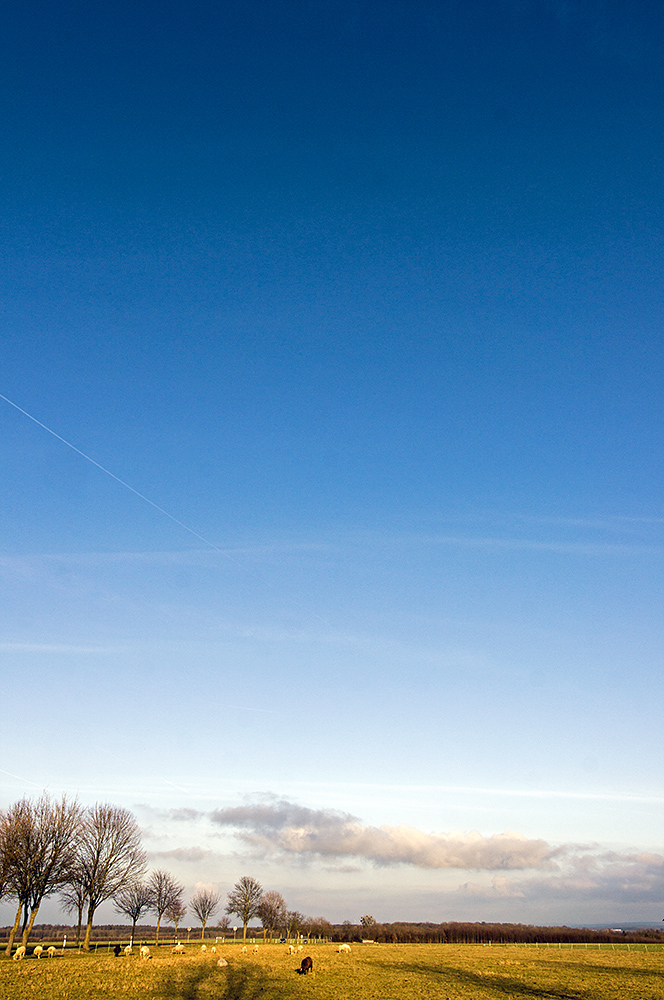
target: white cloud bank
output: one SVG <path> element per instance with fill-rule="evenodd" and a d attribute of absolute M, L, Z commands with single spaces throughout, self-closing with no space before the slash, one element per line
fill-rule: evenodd
<path fill-rule="evenodd" d="M 510 831 L 486 837 L 478 833 L 429 833 L 407 826 L 366 826 L 350 814 L 324 809 L 315 810 L 282 800 L 267 804 L 254 804 L 215 810 L 210 817 L 215 825 L 234 829 L 237 836 L 256 853 L 307 856 L 357 858 L 379 865 L 412 865 L 420 868 L 486 870 L 550 869 L 562 851 L 542 840 L 530 840 L 518 833 Z"/>

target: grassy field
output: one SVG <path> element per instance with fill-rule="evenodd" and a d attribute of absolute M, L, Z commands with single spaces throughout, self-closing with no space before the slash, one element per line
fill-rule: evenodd
<path fill-rule="evenodd" d="M 284 945 L 260 945 L 258 954 L 241 955 L 239 946 L 218 946 L 218 953 L 202 955 L 199 946 L 189 945 L 184 956 L 174 956 L 168 946 L 157 950 L 149 962 L 135 955 L 116 958 L 105 950 L 88 955 L 71 952 L 53 959 L 29 957 L 19 963 L 3 958 L 0 962 L 0 997 L 4 1000 L 171 1000 L 260 1000 L 306 998 L 317 1000 L 417 1000 L 428 997 L 449 1000 L 503 1000 L 507 997 L 561 1000 L 664 1000 L 664 950 L 625 951 L 539 948 L 511 946 L 425 945 L 354 945 L 350 955 L 337 954 L 335 945 L 309 946 L 300 956 L 288 956 Z M 300 976 L 295 973 L 301 957 L 307 953 L 313 957 L 315 975 Z M 216 961 L 221 954 L 229 961 L 227 968 L 217 968 Z"/>

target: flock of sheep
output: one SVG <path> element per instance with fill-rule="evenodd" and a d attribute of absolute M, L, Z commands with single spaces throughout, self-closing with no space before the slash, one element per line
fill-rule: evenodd
<path fill-rule="evenodd" d="M 56 953 L 55 945 L 44 949 L 40 944 L 33 949 L 33 955 L 39 960 L 44 952 L 51 958 L 55 957 Z M 313 960 L 308 956 L 303 958 L 300 966 L 297 971 L 301 974 L 313 973 Z M 141 959 L 148 960 L 152 958 L 150 948 L 146 945 L 141 945 L 138 950 Z M 16 950 L 13 956 L 13 961 L 20 961 L 26 957 L 26 947 L 21 945 Z M 289 956 L 303 951 L 303 946 L 289 944 L 286 951 Z M 178 942 L 172 949 L 172 953 L 179 955 L 185 954 L 186 949 L 182 943 Z M 343 943 L 337 947 L 337 953 L 346 954 L 351 952 L 350 945 Z M 229 963 L 221 956 L 217 961 L 217 966 L 221 968 L 226 967 Z M 123 949 L 126 956 L 133 955 L 133 945 L 128 945 Z M 117 944 L 114 949 L 115 957 L 119 956 L 122 950 Z M 260 952 L 257 944 L 252 947 L 252 954 L 256 955 Z M 209 953 L 214 956 L 217 951 L 216 946 L 212 945 Z M 246 955 L 249 951 L 245 944 L 241 949 L 241 954 Z M 208 950 L 204 943 L 200 949 L 202 954 L 206 954 Z"/>

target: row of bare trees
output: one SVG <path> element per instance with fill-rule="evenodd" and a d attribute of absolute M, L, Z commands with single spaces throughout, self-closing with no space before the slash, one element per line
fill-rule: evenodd
<path fill-rule="evenodd" d="M 27 944 L 37 914 L 44 899 L 57 893 L 62 895 L 66 908 L 78 910 L 80 932 L 84 909 L 88 911 L 84 947 L 88 950 L 95 912 L 101 904 L 135 883 L 145 872 L 147 857 L 141 846 L 139 829 L 130 811 L 108 804 L 98 804 L 87 809 L 65 796 L 56 801 L 44 794 L 35 800 L 22 799 L 0 815 L 0 895 L 16 900 L 17 908 L 7 947 L 9 955 L 21 925 L 22 945 Z"/>
<path fill-rule="evenodd" d="M 157 915 L 156 944 L 164 917 L 175 925 L 176 932 L 187 910 L 183 900 L 184 888 L 168 871 L 156 870 L 147 877 L 147 856 L 142 847 L 139 828 L 131 811 L 109 804 L 98 804 L 86 809 L 66 796 L 54 801 L 45 793 L 35 800 L 24 798 L 0 814 L 0 896 L 15 900 L 17 908 L 6 951 L 10 955 L 20 928 L 21 943 L 26 946 L 43 899 L 58 894 L 64 909 L 77 915 L 77 940 L 79 944 L 85 919 L 83 948 L 89 951 L 94 915 L 101 904 L 113 899 L 116 910 L 132 921 L 132 939 L 140 917 L 149 911 Z M 281 933 L 288 937 L 315 928 L 325 934 L 330 925 L 325 920 L 311 921 L 296 911 L 288 911 L 282 895 L 274 891 L 264 892 L 258 880 L 244 875 L 227 895 L 226 914 L 237 916 L 242 921 L 245 940 L 249 921 L 258 916 L 265 936 Z M 217 890 L 201 887 L 190 900 L 191 909 L 201 923 L 202 933 L 221 902 Z"/>

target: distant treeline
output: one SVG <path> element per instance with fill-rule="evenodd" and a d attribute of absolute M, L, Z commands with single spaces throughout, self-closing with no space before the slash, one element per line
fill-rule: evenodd
<path fill-rule="evenodd" d="M 664 942 L 664 932 L 656 928 L 647 928 L 619 931 L 615 928 L 602 930 L 584 928 L 540 926 L 517 924 L 447 922 L 438 924 L 431 922 L 414 923 L 396 922 L 364 926 L 347 923 L 331 926 L 331 940 L 335 942 L 358 942 L 369 939 L 382 943 L 465 943 L 470 944 L 533 943 L 639 943 Z M 69 944 L 75 943 L 76 927 L 62 924 L 40 924 L 35 926 L 31 937 L 35 943 L 44 941 L 61 943 L 66 934 Z M 131 928 L 125 924 L 96 925 L 95 932 L 99 944 L 128 940 Z M 136 925 L 134 939 L 138 944 L 142 941 L 154 941 L 156 928 L 154 924 Z M 227 941 L 234 937 L 224 926 L 207 926 L 205 938 L 225 937 Z M 175 937 L 175 927 L 164 927 L 161 932 L 164 943 Z M 248 928 L 248 936 L 262 938 L 262 927 Z M 7 939 L 10 927 L 0 928 L 0 939 Z M 177 937 L 186 941 L 189 932 L 180 928 Z M 199 939 L 200 927 L 191 931 L 191 941 Z"/>
<path fill-rule="evenodd" d="M 377 923 L 367 926 L 347 924 L 333 925 L 332 941 L 358 942 L 368 939 L 383 943 L 469 943 L 473 944 L 504 943 L 611 943 L 664 941 L 664 932 L 657 929 L 643 929 L 624 931 L 613 929 L 599 930 L 582 928 L 541 926 L 519 924 L 446 922 L 438 924 L 430 922 L 420 923 L 397 922 L 393 923 Z"/>

